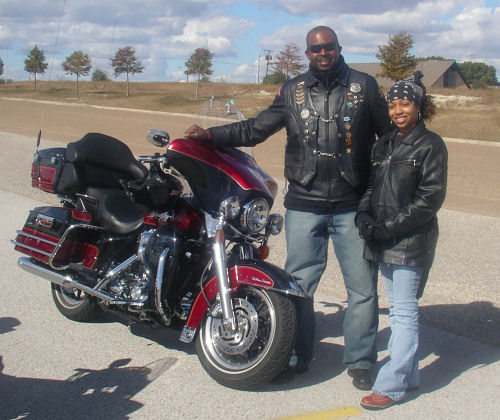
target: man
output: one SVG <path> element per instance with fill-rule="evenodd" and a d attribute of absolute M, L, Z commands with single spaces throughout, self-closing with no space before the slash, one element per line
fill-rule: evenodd
<path fill-rule="evenodd" d="M 318 26 L 309 31 L 306 38 L 307 46 L 306 55 L 310 62 L 309 71 L 285 83 L 271 106 L 258 114 L 256 118 L 206 130 L 195 125 L 186 130 L 186 137 L 211 140 L 217 145 L 254 146 L 286 126 L 287 133 L 284 174 L 289 184 L 284 202 L 287 255 L 285 270 L 291 274 L 304 289 L 309 297 L 298 302 L 298 334 L 295 350 L 297 361 L 295 368 L 296 373 L 305 372 L 312 358 L 315 332 L 315 321 L 313 296 L 327 263 L 328 238 L 332 239 L 335 252 L 343 274 L 348 297 L 348 305 L 343 326 L 345 339 L 344 362 L 356 388 L 370 390 L 373 382 L 370 371 L 376 360 L 375 340 L 378 327 L 377 275 L 375 267 L 362 258 L 364 245 L 354 224 L 354 217 L 360 198 L 366 189 L 369 173 L 370 150 L 376 135 L 380 136 L 391 127 L 386 104 L 373 77 L 349 68 L 344 61 L 336 34 L 330 27 Z"/>

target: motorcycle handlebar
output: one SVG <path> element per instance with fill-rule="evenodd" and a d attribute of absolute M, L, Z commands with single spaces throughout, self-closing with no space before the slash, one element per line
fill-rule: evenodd
<path fill-rule="evenodd" d="M 138 156 L 137 159 L 142 163 L 161 163 L 164 161 L 165 157 L 164 155 L 156 155 L 152 156 Z"/>
<path fill-rule="evenodd" d="M 156 166 L 161 167 L 161 163 L 165 163 L 166 158 L 165 155 L 162 155 L 158 153 L 154 155 L 147 155 L 137 156 L 138 161 L 143 164 L 148 164 L 152 167 Z M 143 190 L 146 186 L 149 178 L 149 174 L 145 179 L 141 181 L 135 180 L 128 180 L 121 184 L 125 189 L 130 191 L 137 192 Z"/>

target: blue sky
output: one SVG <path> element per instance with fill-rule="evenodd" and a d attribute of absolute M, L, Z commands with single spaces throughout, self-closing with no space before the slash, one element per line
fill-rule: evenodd
<path fill-rule="evenodd" d="M 418 57 L 441 56 L 459 61 L 479 61 L 495 66 L 500 81 L 500 1 L 468 0 L 408 0 L 401 2 L 389 0 L 353 0 L 349 1 L 327 0 L 119 0 L 0 0 L 0 56 L 5 66 L 2 78 L 27 81 L 29 75 L 24 69 L 24 61 L 35 44 L 44 51 L 49 67 L 41 79 L 46 80 L 72 79 L 62 71 L 61 62 L 74 51 L 81 50 L 91 56 L 93 69 L 100 68 L 113 78 L 110 60 L 118 48 L 131 45 L 144 66 L 144 73 L 134 75 L 133 81 L 184 81 L 185 62 L 198 46 L 207 48 L 215 54 L 213 61 L 213 80 L 255 83 L 265 72 L 264 54 L 267 49 L 274 55 L 289 42 L 295 42 L 303 52 L 305 48 L 305 35 L 309 29 L 319 24 L 325 24 L 336 30 L 347 62 L 375 62 L 378 45 L 387 44 L 388 37 L 402 31 L 410 33 L 414 40 L 413 54 Z"/>

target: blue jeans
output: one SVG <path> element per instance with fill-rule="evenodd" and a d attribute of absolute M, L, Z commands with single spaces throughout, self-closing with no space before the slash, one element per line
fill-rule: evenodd
<path fill-rule="evenodd" d="M 391 331 L 388 347 L 390 358 L 379 371 L 372 391 L 377 394 L 387 396 L 396 401 L 403 399 L 408 388 L 415 387 L 419 385 L 418 363 L 419 328 L 418 317 L 418 300 L 416 296 L 423 270 L 419 267 L 401 266 L 381 263 L 380 268 L 389 302 L 389 316 Z"/>
<path fill-rule="evenodd" d="M 307 362 L 312 359 L 314 343 L 315 323 L 313 296 L 327 263 L 328 239 L 332 239 L 335 253 L 343 275 L 348 297 L 348 306 L 343 324 L 345 345 L 344 350 L 344 363 L 351 368 L 371 368 L 377 357 L 375 342 L 378 326 L 377 270 L 375 266 L 363 258 L 364 241 L 359 237 L 358 229 L 354 225 L 355 212 L 321 215 L 305 212 L 286 210 L 285 219 L 287 254 L 285 269 L 303 287 L 310 299 L 299 299 L 297 304 L 298 316 L 298 334 L 295 350 L 296 354 Z"/>

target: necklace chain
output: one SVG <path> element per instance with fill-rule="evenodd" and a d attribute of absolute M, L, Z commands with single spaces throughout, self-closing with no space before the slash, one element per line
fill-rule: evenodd
<path fill-rule="evenodd" d="M 310 98 L 310 101 L 311 107 L 314 113 L 314 115 L 318 116 L 318 117 L 322 122 L 326 123 L 330 123 L 334 121 L 335 119 L 335 115 L 327 119 L 323 118 L 316 109 L 312 100 L 312 98 Z"/>

